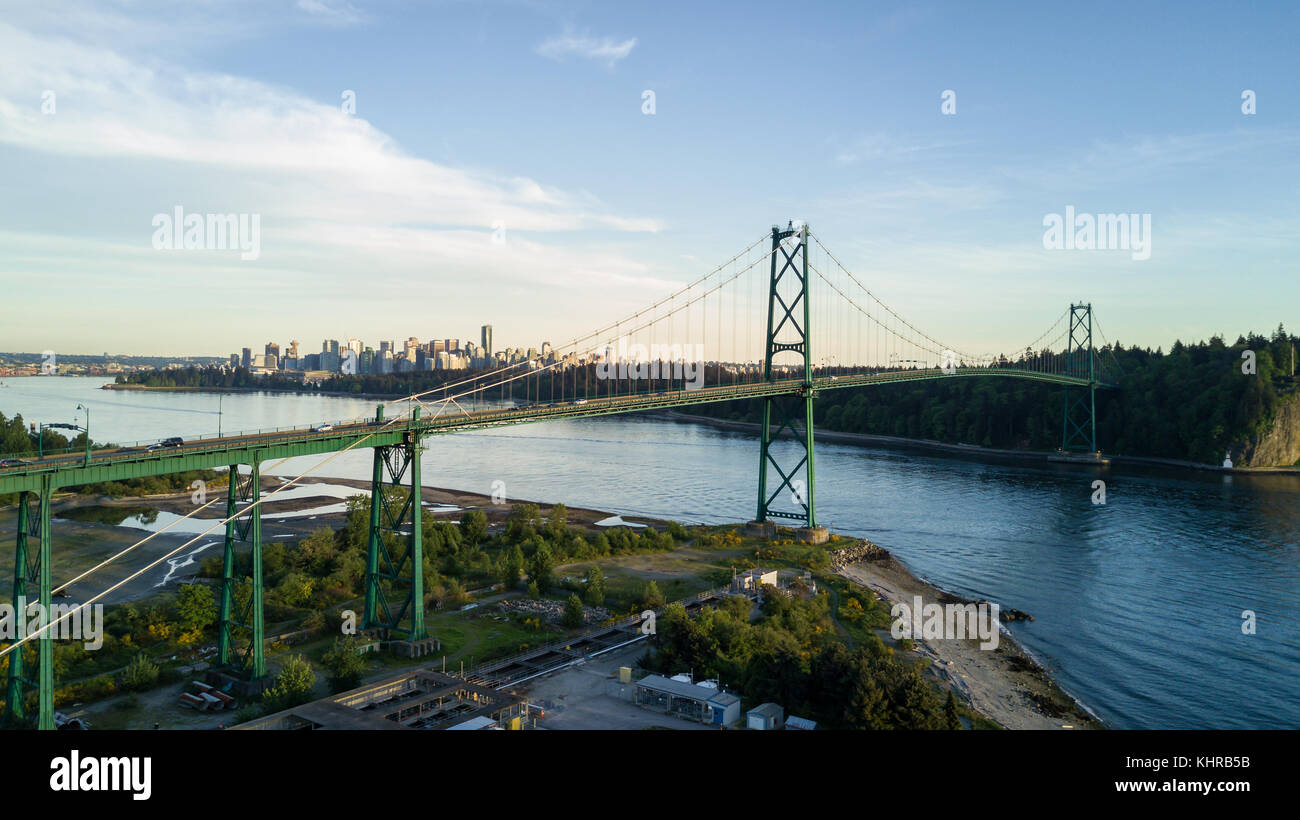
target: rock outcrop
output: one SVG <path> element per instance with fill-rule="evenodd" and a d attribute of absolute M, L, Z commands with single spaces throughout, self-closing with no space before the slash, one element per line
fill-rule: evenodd
<path fill-rule="evenodd" d="M 1246 445 L 1243 455 L 1238 459 L 1234 447 L 1234 462 L 1237 467 L 1284 467 L 1296 465 L 1300 460 L 1300 391 L 1281 400 L 1275 417 L 1267 432 L 1257 441 Z"/>
<path fill-rule="evenodd" d="M 859 561 L 883 560 L 890 557 L 889 553 L 884 549 L 866 539 L 862 539 L 853 545 L 829 552 L 830 562 L 833 569 L 837 569 Z"/>

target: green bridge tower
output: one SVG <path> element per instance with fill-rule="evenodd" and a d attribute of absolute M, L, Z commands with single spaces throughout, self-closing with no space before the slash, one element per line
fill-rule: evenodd
<path fill-rule="evenodd" d="M 1071 304 L 1065 361 L 1068 375 L 1088 378 L 1088 386 L 1077 391 L 1066 385 L 1064 393 L 1062 452 L 1096 452 L 1095 395 L 1097 383 L 1092 335 L 1092 308 L 1089 304 Z"/>
<path fill-rule="evenodd" d="M 773 226 L 768 315 L 763 370 L 764 380 L 773 381 L 773 359 L 781 353 L 795 353 L 802 359 L 802 388 L 798 396 L 770 396 L 763 399 L 758 495 L 756 522 L 762 523 L 773 517 L 802 521 L 807 528 L 816 527 L 815 503 L 813 387 L 810 342 L 809 268 L 808 259 L 809 227 L 805 224 L 796 229 L 791 223 L 785 230 Z M 783 467 L 771 445 L 787 432 L 800 444 L 797 459 Z M 793 509 L 773 509 L 773 504 L 788 489 Z M 777 473 L 781 481 L 772 492 L 768 492 L 768 466 Z M 788 250 L 783 241 L 792 237 L 797 238 L 792 250 Z M 779 421 L 773 429 L 774 412 Z M 805 478 L 798 478 L 802 469 Z"/>

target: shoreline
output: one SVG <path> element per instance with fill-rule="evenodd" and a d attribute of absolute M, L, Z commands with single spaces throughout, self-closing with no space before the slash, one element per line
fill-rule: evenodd
<path fill-rule="evenodd" d="M 911 448 L 931 450 L 953 455 L 966 455 L 981 460 L 994 460 L 1040 466 L 1046 463 L 1071 463 L 1103 468 L 1108 465 L 1083 462 L 1060 462 L 1051 460 L 1057 451 L 1014 450 L 874 434 L 837 431 L 816 428 L 814 434 L 816 439 L 824 442 L 890 447 L 902 449 Z M 1300 467 L 1292 466 L 1270 467 L 1232 467 L 1166 458 L 1119 455 L 1105 455 L 1111 464 L 1144 466 L 1201 471 L 1231 475 L 1300 475 Z M 758 434 L 760 427 L 759 423 L 735 421 L 671 411 L 655 411 L 659 416 L 668 420 L 705 425 L 718 429 Z"/>
<path fill-rule="evenodd" d="M 906 448 L 911 447 L 984 459 L 1025 464 L 1060 463 L 1050 461 L 1057 451 L 1019 450 L 986 447 L 970 444 L 953 444 L 934 440 L 817 429 L 815 433 L 816 438 L 829 442 Z M 264 393 L 276 395 L 306 395 L 386 401 L 397 401 L 407 398 L 401 394 L 365 393 L 319 390 L 284 390 L 244 387 L 181 386 L 171 387 L 107 383 L 100 389 L 154 392 Z M 1108 454 L 1104 456 L 1113 464 L 1190 470 L 1228 475 L 1300 475 L 1300 466 L 1231 467 L 1172 458 Z M 734 421 L 668 410 L 642 412 L 670 420 L 702 424 L 718 429 L 758 433 L 758 423 Z M 1106 464 L 1091 465 L 1082 461 L 1077 463 L 1105 468 Z"/>
<path fill-rule="evenodd" d="M 981 649 L 978 640 L 942 640 L 912 639 L 916 653 L 929 660 L 935 677 L 963 696 L 973 710 L 1006 729 L 1023 730 L 1105 729 L 1104 721 L 1078 698 L 1062 688 L 1042 662 L 1016 639 L 1008 627 L 1000 622 L 998 647 L 992 650 Z M 854 584 L 874 593 L 890 606 L 899 603 L 910 604 L 918 594 L 926 604 L 977 604 L 982 602 L 958 596 L 916 575 L 889 551 L 873 544 L 880 554 L 833 567 L 834 573 Z"/>

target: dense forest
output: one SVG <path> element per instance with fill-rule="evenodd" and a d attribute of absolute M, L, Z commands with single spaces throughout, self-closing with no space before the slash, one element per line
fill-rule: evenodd
<path fill-rule="evenodd" d="M 1115 377 L 1121 389 L 1096 392 L 1098 447 L 1110 453 L 1219 463 L 1229 448 L 1237 458 L 1245 447 L 1270 427 L 1280 402 L 1297 392 L 1297 380 L 1292 374 L 1293 345 L 1298 341 L 1280 326 L 1270 338 L 1253 333 L 1228 346 L 1220 336 L 1194 344 L 1175 343 L 1168 352 L 1115 345 L 1097 350 L 1097 357 Z M 1029 381 L 992 377 L 964 377 L 850 390 L 821 391 L 815 404 L 815 424 L 823 429 L 1017 449 L 1052 450 L 1061 446 L 1065 388 Z M 702 406 L 692 412 L 732 420 L 758 422 L 761 418 L 761 399 Z M 1243 373 L 1244 351 L 1254 352 L 1256 373 Z"/>

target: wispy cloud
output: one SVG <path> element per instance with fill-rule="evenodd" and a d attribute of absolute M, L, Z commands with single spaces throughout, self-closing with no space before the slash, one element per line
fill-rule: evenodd
<path fill-rule="evenodd" d="M 366 17 L 347 0 L 297 0 L 297 7 L 312 16 L 323 21 L 339 25 L 350 25 L 363 22 Z"/>
<path fill-rule="evenodd" d="M 566 30 L 565 33 L 551 38 L 537 46 L 536 51 L 539 55 L 558 61 L 571 56 L 604 62 L 611 67 L 629 55 L 637 42 L 636 38 L 618 41 L 611 37 L 596 38 Z"/>
<path fill-rule="evenodd" d="M 50 203 L 68 203 L 46 212 L 28 208 L 15 232 L 16 203 L 0 203 L 0 221 L 9 222 L 0 243 L 0 278 L 20 282 L 53 282 L 89 289 L 112 282 L 128 283 L 141 293 L 171 294 L 181 281 L 203 291 L 210 307 L 238 323 L 230 332 L 260 335 L 275 309 L 294 316 L 316 312 L 320 326 L 302 330 L 325 334 L 345 303 L 351 312 L 363 293 L 388 300 L 389 309 L 364 313 L 365 332 L 375 335 L 396 324 L 428 321 L 428 307 L 408 296 L 437 286 L 438 305 L 456 305 L 456 316 L 486 314 L 507 294 L 517 292 L 535 309 L 560 317 L 575 293 L 655 294 L 672 286 L 617 246 L 602 246 L 614 234 L 658 232 L 660 220 L 615 212 L 596 196 L 522 176 L 441 164 L 410 153 L 372 122 L 343 113 L 337 100 L 318 101 L 283 86 L 123 53 L 108 45 L 37 35 L 0 22 L 0 162 L 29 169 L 11 182 L 41 187 Z M 262 259 L 241 265 L 222 253 L 154 251 L 152 216 L 179 204 L 189 212 L 252 213 L 262 216 Z M 67 330 L 62 345 L 96 346 L 92 304 L 65 304 Z M 257 311 L 245 311 L 231 300 L 231 282 L 254 282 L 267 299 Z M 0 339 L 20 348 L 49 331 L 7 318 Z M 86 218 L 70 221 L 65 210 L 85 201 L 112 201 L 112 208 L 79 209 Z M 42 92 L 48 88 L 58 94 L 57 114 L 41 113 Z M 40 305 L 54 290 L 33 287 L 24 297 Z M 163 322 L 155 331 L 166 334 L 191 334 L 180 324 Z M 504 225 L 505 243 L 492 241 L 496 225 Z M 185 335 L 181 346 L 195 350 L 197 342 Z"/>
<path fill-rule="evenodd" d="M 835 160 L 842 164 L 854 164 L 860 162 L 886 160 L 897 162 L 908 160 L 926 152 L 950 149 L 962 143 L 948 141 L 926 142 L 884 134 L 873 134 L 860 137 L 835 148 Z"/>

